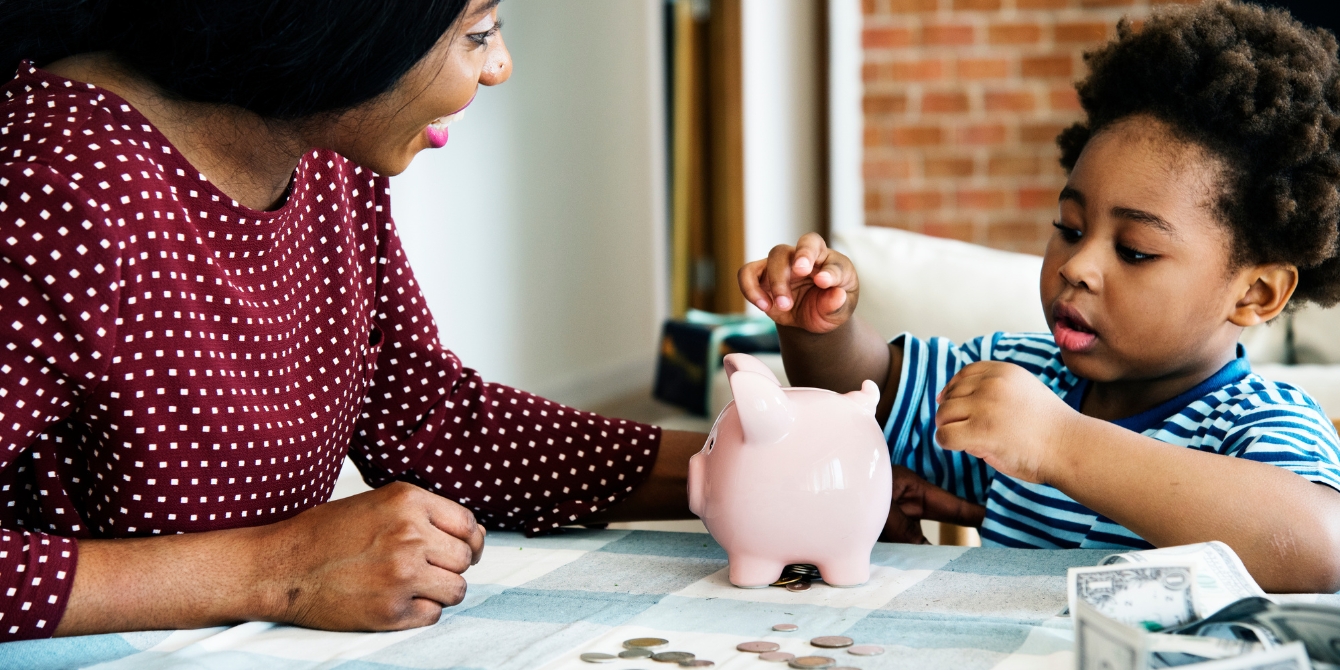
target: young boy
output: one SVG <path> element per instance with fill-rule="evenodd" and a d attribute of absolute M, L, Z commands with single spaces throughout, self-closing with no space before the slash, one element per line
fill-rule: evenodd
<path fill-rule="evenodd" d="M 962 345 L 903 334 L 888 344 L 853 316 L 859 285 L 849 261 L 812 234 L 742 268 L 739 281 L 745 296 L 778 323 L 790 381 L 845 392 L 872 378 L 885 389 L 880 410 L 896 470 L 895 510 L 979 526 L 985 545 L 1132 549 L 1221 540 L 1233 547 L 1264 588 L 1276 591 L 1336 591 L 1340 583 L 1340 440 L 1324 412 L 1302 390 L 1253 375 L 1237 341 L 1242 330 L 1280 315 L 1292 299 L 1329 306 L 1340 300 L 1337 223 L 1340 218 L 1340 66 L 1331 34 L 1306 29 L 1281 11 L 1219 1 L 1157 13 L 1139 31 L 1123 22 L 1117 39 L 1090 56 L 1091 75 L 1078 88 L 1087 117 L 1058 138 L 1069 178 L 1043 264 L 1040 288 L 1050 334 L 991 334 Z M 894 513 L 888 531 L 896 536 L 909 521 Z"/>

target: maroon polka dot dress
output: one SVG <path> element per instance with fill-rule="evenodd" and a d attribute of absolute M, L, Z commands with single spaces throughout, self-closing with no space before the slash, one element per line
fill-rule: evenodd
<path fill-rule="evenodd" d="M 573 410 L 511 388 L 485 382 L 443 347 L 390 219 L 388 181 L 326 150 L 303 157 L 284 205 L 276 211 L 254 212 L 230 200 L 189 165 L 141 115 L 112 93 L 25 66 L 0 100 L 0 641 L 49 636 L 62 615 L 76 568 L 78 539 L 139 537 L 273 523 L 327 501 L 347 453 L 371 486 L 405 480 L 467 505 L 488 527 L 538 532 L 566 524 L 619 500 L 645 480 L 656 457 L 659 429 Z"/>

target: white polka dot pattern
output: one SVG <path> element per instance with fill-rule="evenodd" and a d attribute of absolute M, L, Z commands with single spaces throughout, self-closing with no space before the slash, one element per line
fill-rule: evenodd
<path fill-rule="evenodd" d="M 0 373 L 0 567 L 0 641 L 49 636 L 64 609 L 77 559 L 76 538 L 113 538 L 202 531 L 276 522 L 327 500 L 347 452 L 373 486 L 402 479 L 471 507 L 486 526 L 542 533 L 616 502 L 647 478 L 659 444 L 659 429 L 573 410 L 507 387 L 487 383 L 438 343 L 437 330 L 390 221 L 388 182 L 330 152 L 312 152 L 300 162 L 286 203 L 274 212 L 254 212 L 230 200 L 187 163 L 145 119 L 113 94 L 27 67 L 0 92 Z"/>

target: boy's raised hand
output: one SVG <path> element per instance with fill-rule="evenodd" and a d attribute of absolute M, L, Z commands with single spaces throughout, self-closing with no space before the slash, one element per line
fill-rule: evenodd
<path fill-rule="evenodd" d="M 738 273 L 738 282 L 745 297 L 779 325 L 796 327 L 812 333 L 821 334 L 835 330 L 849 319 L 856 306 L 858 294 L 858 279 L 850 260 L 840 253 L 828 248 L 822 237 L 815 233 L 807 233 L 794 246 L 778 245 L 771 250 L 767 259 L 750 262 L 743 266 Z"/>

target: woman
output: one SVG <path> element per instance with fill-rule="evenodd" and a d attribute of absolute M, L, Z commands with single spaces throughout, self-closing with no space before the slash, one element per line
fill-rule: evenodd
<path fill-rule="evenodd" d="M 683 489 L 687 459 L 704 438 L 576 411 L 482 379 L 442 346 L 392 226 L 386 176 L 402 172 L 417 152 L 446 145 L 450 121 L 483 86 L 504 83 L 512 69 L 496 15 L 497 0 L 148 2 L 105 0 L 32 4 L 0 10 L 0 34 L 23 36 L 0 49 L 0 65 L 18 69 L 4 89 L 0 131 L 0 307 L 6 324 L 0 366 L 9 381 L 0 392 L 0 640 L 127 630 L 196 627 L 257 618 L 337 630 L 383 630 L 429 624 L 465 594 L 465 570 L 480 557 L 486 526 L 537 533 L 578 521 L 688 517 Z M 325 505 L 347 451 L 376 491 Z"/>

